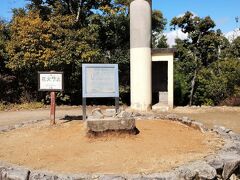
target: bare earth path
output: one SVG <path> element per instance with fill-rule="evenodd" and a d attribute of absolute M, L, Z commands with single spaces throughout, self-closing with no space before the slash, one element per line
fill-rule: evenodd
<path fill-rule="evenodd" d="M 165 121 L 141 120 L 137 121 L 137 126 L 141 132 L 136 136 L 125 135 L 120 137 L 108 136 L 102 138 L 92 139 L 86 138 L 85 129 L 82 121 L 57 121 L 57 126 L 49 126 L 49 109 L 40 109 L 38 110 L 26 111 L 0 112 L 0 126 L 12 125 L 35 120 L 46 120 L 39 123 L 31 125 L 0 134 L 0 160 L 36 169 L 51 170 L 57 172 L 64 172 L 113 173 L 140 173 L 138 172 L 149 173 L 159 171 L 166 171 L 172 168 L 190 161 L 200 159 L 214 152 L 221 147 L 223 143 L 221 139 L 210 133 L 203 134 L 199 131 L 175 122 Z M 225 126 L 232 129 L 236 132 L 240 133 L 240 108 L 225 107 L 209 108 L 198 108 L 178 107 L 167 113 L 176 114 L 182 116 L 188 116 L 204 123 L 210 127 L 216 124 Z M 67 115 L 70 116 L 80 116 L 82 112 L 80 107 L 58 107 L 56 117 L 60 119 Z M 88 114 L 92 107 L 88 107 Z"/>
<path fill-rule="evenodd" d="M 193 108 L 181 107 L 177 107 L 170 113 L 173 113 L 180 116 L 186 116 L 203 123 L 204 124 L 208 127 L 211 128 L 215 125 L 219 125 L 224 126 L 232 130 L 237 133 L 240 133 L 240 107 L 211 107 Z"/>
<path fill-rule="evenodd" d="M 201 159 L 206 156 L 213 153 L 222 146 L 222 140 L 212 133 L 206 133 L 204 134 L 199 131 L 182 124 L 175 122 L 159 120 L 139 120 L 136 125 L 141 132 L 137 135 L 128 135 L 124 134 L 112 135 L 107 135 L 103 137 L 93 138 L 86 137 L 86 133 L 83 122 L 79 121 L 66 122 L 62 122 L 55 126 L 50 126 L 46 121 L 29 126 L 4 133 L 0 133 L 0 159 L 4 161 L 36 169 L 48 170 L 56 172 L 71 173 L 119 173 L 150 173 L 166 171 L 190 161 Z"/>
<path fill-rule="evenodd" d="M 216 107 L 194 108 L 182 107 L 178 107 L 167 113 L 171 113 L 183 116 L 187 116 L 193 119 L 201 122 L 211 128 L 215 125 L 221 125 L 231 129 L 236 132 L 240 134 L 240 107 Z M 45 120 L 49 118 L 49 109 L 38 109 L 40 110 L 24 111 L 0 112 L 0 127 L 2 126 L 18 124 L 24 122 L 35 120 Z M 63 118 L 65 115 L 72 116 L 78 116 L 82 115 L 81 107 L 57 107 L 56 115 L 57 119 Z M 159 113 L 161 112 L 156 112 Z"/>
<path fill-rule="evenodd" d="M 50 115 L 50 110 L 48 109 L 39 109 L 35 110 L 26 110 L 14 111 L 0 112 L 0 126 L 12 125 L 20 123 L 25 122 L 36 120 L 45 120 L 49 119 Z M 82 114 L 81 108 L 79 107 L 57 107 L 56 112 L 56 119 L 60 119 L 64 117 L 65 115 L 74 116 L 78 116 Z"/>

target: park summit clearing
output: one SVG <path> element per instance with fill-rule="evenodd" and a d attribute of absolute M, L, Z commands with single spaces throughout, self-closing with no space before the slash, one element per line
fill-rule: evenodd
<path fill-rule="evenodd" d="M 180 123 L 162 120 L 138 120 L 136 125 L 140 132 L 138 135 L 122 134 L 106 134 L 105 136 L 89 138 L 86 134 L 86 130 L 83 122 L 76 121 L 66 122 L 59 122 L 54 126 L 50 126 L 48 121 L 43 122 L 0 134 L 0 161 L 11 163 L 34 169 L 54 171 L 61 173 L 149 173 L 167 171 L 173 168 L 195 160 L 201 159 L 206 156 L 214 153 L 223 146 L 223 141 L 216 135 L 212 133 L 201 133 L 200 131 L 187 126 Z"/>

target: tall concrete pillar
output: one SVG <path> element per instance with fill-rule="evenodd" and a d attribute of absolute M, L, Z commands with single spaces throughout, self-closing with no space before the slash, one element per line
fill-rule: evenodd
<path fill-rule="evenodd" d="M 152 66 L 151 57 L 151 33 L 152 35 L 151 28 L 151 0 L 133 0 L 130 5 L 130 74 L 131 82 L 130 80 L 131 92 L 131 108 L 137 110 L 145 111 L 151 109 L 152 93 L 152 83 L 151 85 L 152 79 L 152 72 L 151 64 Z"/>

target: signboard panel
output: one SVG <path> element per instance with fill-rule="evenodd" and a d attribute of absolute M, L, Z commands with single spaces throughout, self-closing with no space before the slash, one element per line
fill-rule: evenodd
<path fill-rule="evenodd" d="M 63 72 L 38 72 L 38 90 L 41 91 L 63 91 L 64 89 L 63 76 Z"/>
<path fill-rule="evenodd" d="M 116 64 L 84 64 L 82 65 L 83 79 L 83 89 L 82 93 L 83 97 L 119 97 L 119 92 L 118 71 L 118 65 Z"/>

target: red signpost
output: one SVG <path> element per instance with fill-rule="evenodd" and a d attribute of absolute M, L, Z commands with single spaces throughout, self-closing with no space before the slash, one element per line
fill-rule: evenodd
<path fill-rule="evenodd" d="M 55 101 L 56 97 L 55 92 L 52 92 L 50 93 L 51 99 L 50 114 L 50 123 L 51 125 L 55 125 L 56 124 L 55 119 L 56 105 Z"/>
<path fill-rule="evenodd" d="M 55 125 L 56 123 L 55 119 L 56 105 L 56 91 L 63 91 L 64 89 L 63 72 L 57 72 L 53 71 L 47 72 L 40 72 L 42 71 L 38 72 L 38 90 L 41 91 L 46 91 L 50 92 L 51 103 L 50 108 L 50 123 L 51 125 Z"/>

